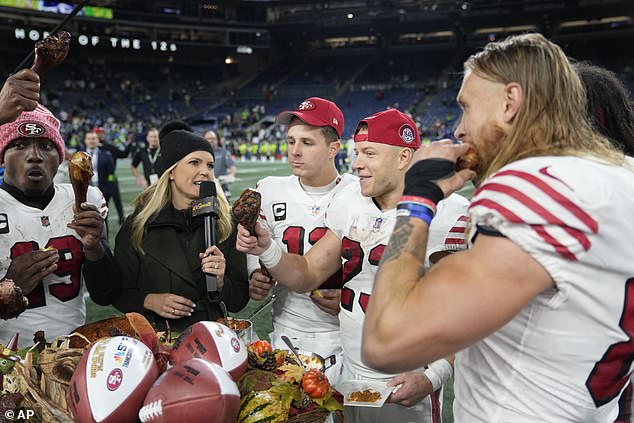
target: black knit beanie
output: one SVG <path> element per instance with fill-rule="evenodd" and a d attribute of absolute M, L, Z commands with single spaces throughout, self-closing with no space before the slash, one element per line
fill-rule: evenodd
<path fill-rule="evenodd" d="M 191 126 L 184 121 L 180 120 L 172 120 L 165 123 L 161 128 L 159 132 L 159 141 L 162 141 L 165 135 L 172 131 L 181 129 L 190 132 L 194 132 Z"/>
<path fill-rule="evenodd" d="M 212 146 L 205 138 L 188 131 L 182 129 L 178 129 L 170 132 L 164 135 L 160 142 L 161 153 L 160 160 L 160 173 L 162 173 L 181 159 L 187 155 L 195 151 L 206 151 L 212 154 L 215 158 Z"/>

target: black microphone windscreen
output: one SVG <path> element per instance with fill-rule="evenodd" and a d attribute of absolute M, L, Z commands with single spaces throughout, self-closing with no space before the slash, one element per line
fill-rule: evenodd
<path fill-rule="evenodd" d="M 217 194 L 216 186 L 214 182 L 212 181 L 203 181 L 200 185 L 200 198 L 204 198 L 214 196 L 214 198 Z"/>

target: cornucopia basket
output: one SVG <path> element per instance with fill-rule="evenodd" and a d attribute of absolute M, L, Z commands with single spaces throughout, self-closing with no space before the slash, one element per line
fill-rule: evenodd
<path fill-rule="evenodd" d="M 75 369 L 84 352 L 83 348 L 70 348 L 68 339 L 64 340 L 58 339 L 49 347 L 42 350 L 37 358 L 39 373 L 33 365 L 35 351 L 27 351 L 24 360 L 15 363 L 15 370 L 8 382 L 13 385 L 10 389 L 23 395 L 22 407 L 27 410 L 34 410 L 33 420 L 46 423 L 53 422 L 69 423 L 73 422 L 67 403 L 67 396 L 70 380 Z"/>
<path fill-rule="evenodd" d="M 331 412 L 323 409 L 315 409 L 315 410 L 295 416 L 286 420 L 285 423 L 324 423 Z M 344 420 L 343 413 L 340 411 L 333 412 L 342 423 Z"/>
<path fill-rule="evenodd" d="M 56 339 L 50 346 L 41 347 L 46 344 L 43 335 L 38 343 L 27 351 L 21 353 L 24 357 L 11 356 L 15 361 L 14 368 L 4 374 L 4 385 L 0 399 L 0 413 L 9 410 L 22 410 L 31 412 L 28 420 L 47 423 L 69 423 L 74 422 L 68 401 L 71 380 L 83 357 L 99 339 L 123 335 L 147 342 L 146 346 L 160 343 L 153 355 L 158 365 L 166 351 L 171 351 L 171 336 L 167 335 L 164 345 L 155 331 L 150 337 L 148 321 L 135 313 L 129 313 L 125 316 L 115 317 L 78 328 L 73 334 Z M 267 341 L 257 341 L 248 345 L 248 370 L 237 382 L 241 394 L 240 413 L 236 421 L 251 423 L 266 421 L 289 423 L 324 423 L 334 416 L 334 422 L 344 422 L 343 409 L 343 396 L 330 386 L 324 374 L 317 369 L 307 369 L 297 362 L 284 350 L 273 350 Z M 313 377 L 309 383 L 307 376 Z M 73 402 L 73 412 L 77 411 Z M 271 421 L 272 414 L 277 415 Z"/>

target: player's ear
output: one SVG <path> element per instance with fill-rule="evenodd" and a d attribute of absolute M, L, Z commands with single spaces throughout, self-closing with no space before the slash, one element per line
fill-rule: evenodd
<path fill-rule="evenodd" d="M 504 122 L 508 124 L 508 123 L 512 122 L 519 110 L 524 101 L 524 91 L 520 84 L 515 82 L 511 82 L 504 87 L 504 109 L 503 116 Z"/>
<path fill-rule="evenodd" d="M 399 152 L 399 169 L 408 169 L 412 161 L 414 150 L 411 148 L 401 148 Z"/>
<path fill-rule="evenodd" d="M 333 141 L 335 142 L 331 142 L 329 146 L 329 155 L 332 159 L 333 158 L 336 156 L 340 149 L 340 141 Z"/>

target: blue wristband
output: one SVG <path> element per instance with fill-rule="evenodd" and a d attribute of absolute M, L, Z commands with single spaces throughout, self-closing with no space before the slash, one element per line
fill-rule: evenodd
<path fill-rule="evenodd" d="M 406 202 L 399 202 L 397 206 L 397 210 L 396 214 L 398 218 L 399 216 L 406 217 L 413 217 L 418 218 L 424 221 L 429 225 L 430 225 L 433 218 L 434 214 L 433 210 L 427 206 L 418 203 Z"/>

